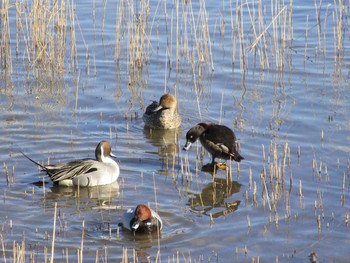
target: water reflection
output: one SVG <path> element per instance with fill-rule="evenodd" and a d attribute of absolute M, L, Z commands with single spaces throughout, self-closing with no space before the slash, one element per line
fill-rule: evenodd
<path fill-rule="evenodd" d="M 188 200 L 187 204 L 190 208 L 192 212 L 206 215 L 210 215 L 215 218 L 226 215 L 237 210 L 240 203 L 239 199 L 230 203 L 225 200 L 230 197 L 235 193 L 239 193 L 241 186 L 238 182 L 228 179 L 224 178 L 215 178 L 214 181 L 204 186 L 200 194 L 196 193 L 187 193 L 192 196 Z"/>
<path fill-rule="evenodd" d="M 47 203 L 53 203 L 58 201 L 63 197 L 68 198 L 68 200 L 75 200 L 71 203 L 76 203 L 76 200 L 83 200 L 85 205 L 89 209 L 96 209 L 100 208 L 111 209 L 111 204 L 114 198 L 118 197 L 120 195 L 118 182 L 114 182 L 113 184 L 82 188 L 74 187 L 65 187 L 54 185 L 50 188 L 51 191 L 46 192 L 44 197 Z"/>
<path fill-rule="evenodd" d="M 157 148 L 157 152 L 149 152 L 160 156 L 161 161 L 164 166 L 159 172 L 162 174 L 169 175 L 169 168 L 173 168 L 171 169 L 174 170 L 178 148 L 178 139 L 181 134 L 181 129 L 172 129 L 168 130 L 152 129 L 144 126 L 144 135 L 147 140 L 147 142 Z"/>
<path fill-rule="evenodd" d="M 156 232 L 144 234 L 134 234 L 130 231 L 124 228 L 120 225 L 119 223 L 117 227 L 114 223 L 108 223 L 101 226 L 102 230 L 102 234 L 105 240 L 113 240 L 113 237 L 117 237 L 115 241 L 114 246 L 121 247 L 125 247 L 132 248 L 131 252 L 136 259 L 137 257 L 137 262 L 153 262 L 154 256 L 153 250 L 159 243 L 162 238 L 161 236 L 161 232 L 158 233 Z M 99 236 L 94 233 L 93 235 L 94 237 Z"/>
<path fill-rule="evenodd" d="M 153 233 L 137 235 L 132 234 L 131 232 L 124 229 L 123 232 L 123 239 L 122 241 L 125 246 L 126 242 L 128 244 L 134 244 L 132 245 L 135 251 L 136 257 L 138 260 L 138 262 L 153 262 L 155 258 L 152 257 L 154 257 L 152 249 L 156 246 L 161 238 L 161 234 Z"/>

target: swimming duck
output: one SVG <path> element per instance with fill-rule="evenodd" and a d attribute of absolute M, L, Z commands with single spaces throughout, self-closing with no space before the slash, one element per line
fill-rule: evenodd
<path fill-rule="evenodd" d="M 40 166 L 49 176 L 53 182 L 63 186 L 76 186 L 85 187 L 109 184 L 115 182 L 119 176 L 120 171 L 119 166 L 111 157 L 117 157 L 112 154 L 110 142 L 102 141 L 97 146 L 95 152 L 96 159 L 82 159 L 71 161 L 65 164 L 43 165 L 33 160 L 22 152 L 24 156 L 34 163 Z"/>
<path fill-rule="evenodd" d="M 244 159 L 238 152 L 236 142 L 236 137 L 233 131 L 229 128 L 223 125 L 219 125 L 214 123 L 199 123 L 193 127 L 187 132 L 186 137 L 186 143 L 182 149 L 188 151 L 191 146 L 198 138 L 203 146 L 212 156 L 212 165 L 216 164 L 215 163 L 215 158 L 221 158 L 227 160 L 234 159 L 237 163 Z"/>
<path fill-rule="evenodd" d="M 160 99 L 159 104 L 155 101 L 147 107 L 145 113 L 143 114 L 143 118 L 145 125 L 151 128 L 156 129 L 171 129 L 178 128 L 181 123 L 181 117 L 177 111 L 177 101 L 175 97 L 170 94 L 164 94 Z"/>
<path fill-rule="evenodd" d="M 151 233 L 162 229 L 163 225 L 162 221 L 159 215 L 155 211 L 144 204 L 140 204 L 134 209 L 129 209 L 124 213 L 122 223 L 118 225 L 120 225 L 134 233 Z"/>

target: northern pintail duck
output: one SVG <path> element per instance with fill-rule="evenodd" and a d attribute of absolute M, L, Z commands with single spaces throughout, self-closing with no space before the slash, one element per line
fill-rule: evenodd
<path fill-rule="evenodd" d="M 140 204 L 134 209 L 129 209 L 124 213 L 122 221 L 120 225 L 134 233 L 150 233 L 155 232 L 162 229 L 163 225 L 162 221 L 159 215 L 155 211 L 144 204 Z"/>
<path fill-rule="evenodd" d="M 85 187 L 109 184 L 115 182 L 119 176 L 120 171 L 118 163 L 114 161 L 111 157 L 117 157 L 112 154 L 110 142 L 102 141 L 97 146 L 95 152 L 96 159 L 82 159 L 71 161 L 65 164 L 43 165 L 33 160 L 22 152 L 24 156 L 34 163 L 40 166 L 49 176 L 51 180 L 59 185 L 68 186 L 76 186 Z"/>
<path fill-rule="evenodd" d="M 236 142 L 236 137 L 233 131 L 229 128 L 223 125 L 219 125 L 214 123 L 199 123 L 193 127 L 187 132 L 186 137 L 186 143 L 183 148 L 186 152 L 191 146 L 198 138 L 203 146 L 212 156 L 212 165 L 216 164 L 215 163 L 215 158 L 219 158 L 227 160 L 232 159 L 239 163 L 243 158 L 238 152 Z"/>
<path fill-rule="evenodd" d="M 181 123 L 181 117 L 178 113 L 177 108 L 177 100 L 173 95 L 169 94 L 164 94 L 160 99 L 159 103 L 155 101 L 147 107 L 145 113 L 143 114 L 143 118 L 145 125 L 151 128 L 156 129 L 171 129 L 178 128 Z"/>

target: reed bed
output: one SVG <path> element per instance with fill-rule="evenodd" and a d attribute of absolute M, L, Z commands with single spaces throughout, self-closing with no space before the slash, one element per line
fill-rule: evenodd
<path fill-rule="evenodd" d="M 66 0 L 59 1 L 35 0 L 29 3 L 18 0 L 12 5 L 8 0 L 3 0 L 1 8 L 1 33 L 3 37 L 1 39 L 1 66 L 7 72 L 12 73 L 13 55 L 24 64 L 24 69 L 28 70 L 28 75 L 40 76 L 44 71 L 52 81 L 57 78 L 61 78 L 68 68 L 74 72 L 77 68 L 77 55 L 75 31 L 75 22 L 74 3 Z M 15 9 L 15 17 L 9 14 L 10 9 Z M 11 35 L 10 28 L 15 30 L 15 39 Z M 67 57 L 70 59 L 67 64 Z"/>
<path fill-rule="evenodd" d="M 176 1 L 174 6 L 159 5 L 151 7 L 148 1 L 137 2 L 121 0 L 117 5 L 114 57 L 119 70 L 120 62 L 126 59 L 130 86 L 141 81 L 144 68 L 150 61 L 150 56 L 157 52 L 159 44 L 157 42 L 159 31 L 163 30 L 159 16 L 164 16 L 164 30 L 168 41 L 165 50 L 165 67 L 171 71 L 175 60 L 176 75 L 191 68 L 191 80 L 199 102 L 206 85 L 202 83 L 215 71 L 215 55 L 212 48 L 215 43 L 215 33 L 218 26 L 221 39 L 228 33 L 231 40 L 232 71 L 236 70 L 234 65 L 238 64 L 243 81 L 252 56 L 262 70 L 272 67 L 282 74 L 286 64 L 291 66 L 293 47 L 293 41 L 300 41 L 300 36 L 295 38 L 293 31 L 293 1 L 271 1 L 269 10 L 260 0 L 229 2 L 229 16 L 220 15 L 220 23 L 213 25 L 208 24 L 212 21 L 207 11 L 206 2 L 202 0 L 197 4 L 190 1 Z M 24 62 L 29 73 L 38 76 L 41 71 L 46 71 L 51 79 L 57 76 L 61 77 L 68 71 L 75 73 L 78 67 L 76 27 L 80 27 L 75 12 L 75 2 L 66 0 L 58 1 L 36 0 L 29 4 L 18 0 L 11 6 L 8 0 L 3 0 L 1 14 L 1 67 L 12 73 L 12 52 Z M 337 71 L 341 70 L 343 46 L 345 8 L 343 1 L 335 2 L 334 13 L 329 13 L 329 6 L 327 6 L 323 21 L 323 29 L 321 19 L 322 1 L 315 1 L 316 22 L 318 46 L 326 57 L 326 34 L 327 18 L 332 15 L 334 27 L 334 63 Z M 306 17 L 306 30 L 304 34 L 304 55 L 306 60 L 311 59 L 308 43 L 308 22 Z M 90 69 L 90 57 L 95 58 L 82 36 L 83 45 L 85 49 L 87 61 L 86 69 Z M 9 13 L 10 8 L 15 8 L 16 19 L 12 18 Z M 105 14 L 102 15 L 102 40 L 104 30 Z M 10 27 L 15 29 L 15 38 L 11 37 Z M 173 8 L 171 14 L 167 13 L 169 8 Z M 228 24 L 230 30 L 225 29 Z M 138 84 L 138 88 L 143 86 Z"/>

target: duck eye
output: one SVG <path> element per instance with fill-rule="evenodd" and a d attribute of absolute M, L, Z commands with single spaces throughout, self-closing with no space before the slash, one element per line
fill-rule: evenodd
<path fill-rule="evenodd" d="M 190 138 L 191 139 L 194 137 L 191 135 Z"/>

